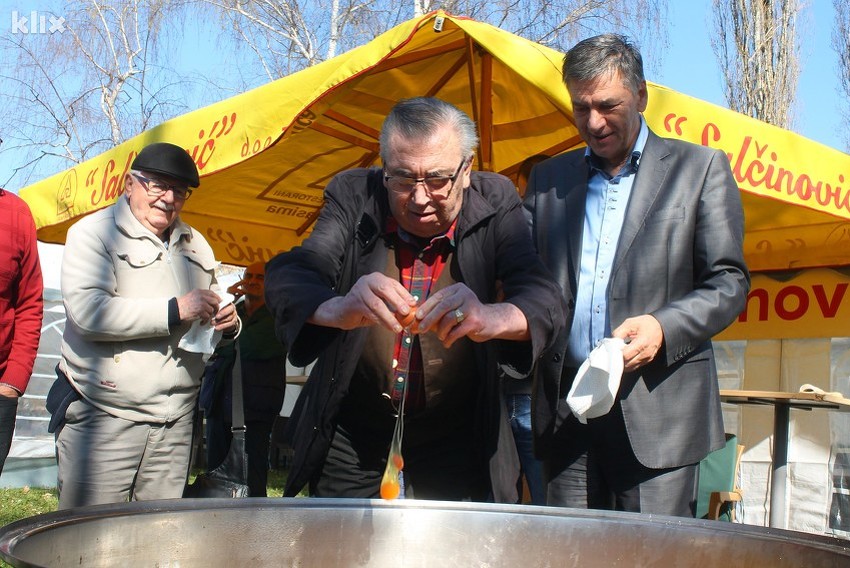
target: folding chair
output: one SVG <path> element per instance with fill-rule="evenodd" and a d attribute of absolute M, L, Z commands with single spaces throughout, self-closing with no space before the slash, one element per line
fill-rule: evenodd
<path fill-rule="evenodd" d="M 696 518 L 733 521 L 735 513 L 735 503 L 742 501 L 742 491 L 737 485 L 739 468 L 744 446 L 738 444 L 736 435 L 726 434 L 726 446 L 709 454 L 699 465 L 699 482 Z"/>

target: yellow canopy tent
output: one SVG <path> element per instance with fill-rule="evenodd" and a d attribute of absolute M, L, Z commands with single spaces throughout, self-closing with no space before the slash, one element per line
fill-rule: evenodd
<path fill-rule="evenodd" d="M 248 92 L 170 120 L 82 164 L 23 189 L 20 194 L 32 208 L 42 241 L 61 242 L 75 218 L 112 203 L 122 191 L 122 177 L 139 150 L 153 141 L 170 141 L 186 147 L 200 168 L 201 186 L 184 207 L 183 218 L 204 233 L 222 262 L 243 265 L 268 258 L 297 244 L 306 236 L 322 204 L 322 189 L 333 175 L 348 168 L 378 163 L 377 136 L 384 116 L 398 99 L 430 94 L 450 101 L 469 113 L 480 126 L 481 142 L 475 168 L 513 175 L 524 158 L 534 154 L 554 155 L 582 144 L 572 121 L 569 99 L 560 79 L 562 54 L 489 25 L 438 11 L 403 23 L 360 48 Z M 747 230 L 746 253 L 751 270 L 768 270 L 841 265 L 850 262 L 850 156 L 788 132 L 652 84 L 646 118 L 655 132 L 721 148 L 728 153 L 745 202 Z"/>

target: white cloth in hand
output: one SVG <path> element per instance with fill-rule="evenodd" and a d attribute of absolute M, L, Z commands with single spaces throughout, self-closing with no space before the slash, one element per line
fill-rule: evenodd
<path fill-rule="evenodd" d="M 202 324 L 200 320 L 195 320 L 188 331 L 184 335 L 179 342 L 178 347 L 183 350 L 189 352 L 202 354 L 205 364 L 212 355 L 223 334 L 222 331 L 216 330 L 212 322 L 207 322 Z M 222 299 L 219 305 L 219 309 L 223 308 L 234 301 L 234 297 L 228 293 L 219 294 Z"/>
<path fill-rule="evenodd" d="M 579 368 L 566 400 L 571 410 L 581 423 L 586 424 L 588 418 L 596 418 L 607 414 L 613 406 L 623 373 L 624 365 L 622 353 L 626 343 L 620 338 L 605 338 L 593 350 Z"/>

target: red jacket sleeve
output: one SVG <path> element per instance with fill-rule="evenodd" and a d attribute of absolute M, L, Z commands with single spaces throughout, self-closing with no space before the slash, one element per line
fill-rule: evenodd
<path fill-rule="evenodd" d="M 0 346 L 0 353 L 9 349 L 7 361 L 0 360 L 0 383 L 8 385 L 23 393 L 30 379 L 39 343 L 43 312 L 43 284 L 37 246 L 36 228 L 31 214 L 25 202 L 16 196 L 6 193 L 4 202 L 10 234 L 7 238 L 12 254 L 0 260 L 3 265 L 0 269 L 8 271 L 3 281 L 11 287 L 0 291 L 5 305 L 3 317 L 4 323 L 10 315 L 13 319 L 10 336 L 4 339 L 9 344 Z"/>

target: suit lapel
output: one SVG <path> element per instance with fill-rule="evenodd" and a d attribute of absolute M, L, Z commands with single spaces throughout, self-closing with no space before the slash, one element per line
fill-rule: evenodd
<path fill-rule="evenodd" d="M 638 233 L 656 202 L 670 165 L 665 159 L 669 154 L 665 142 L 650 130 L 644 149 L 629 200 L 614 262 L 613 272 L 617 270 L 628 253 Z"/>
<path fill-rule="evenodd" d="M 570 289 L 577 290 L 586 207 L 588 175 L 588 167 L 582 152 L 575 152 L 576 159 L 570 162 L 565 178 L 571 182 L 567 187 L 564 198 L 564 211 L 565 217 L 563 226 L 567 228 L 564 232 L 567 239 L 566 248 L 568 252 L 567 258 L 569 263 L 568 270 Z"/>

